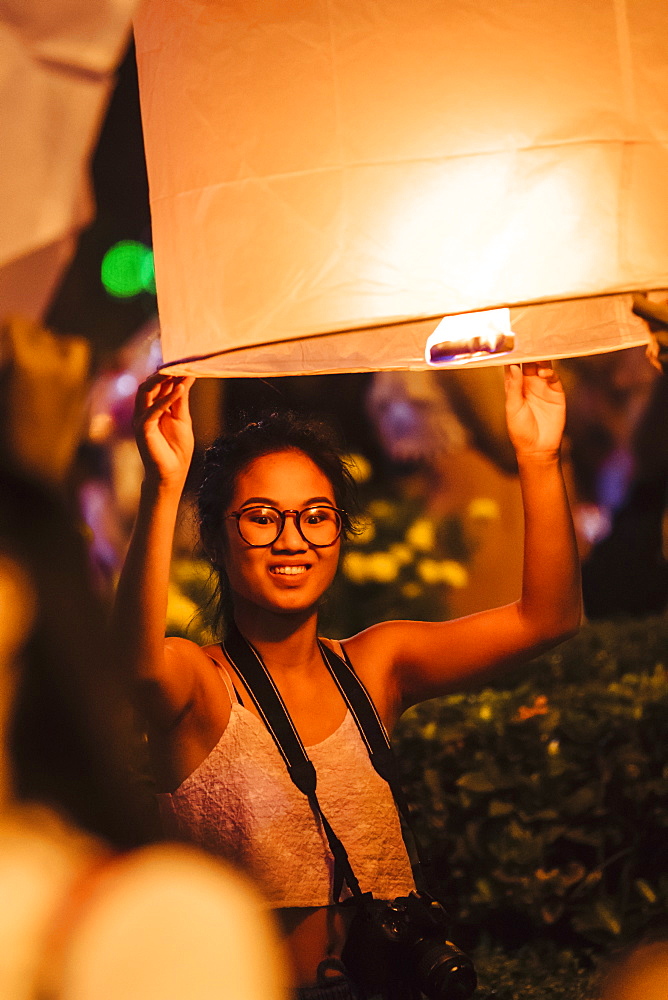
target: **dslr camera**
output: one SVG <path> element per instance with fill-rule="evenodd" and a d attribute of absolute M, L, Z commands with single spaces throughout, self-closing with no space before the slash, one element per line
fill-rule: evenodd
<path fill-rule="evenodd" d="M 372 991 L 382 985 L 391 996 L 393 985 L 410 984 L 418 996 L 420 992 L 431 1000 L 468 1000 L 476 989 L 477 976 L 471 959 L 448 939 L 450 921 L 442 904 L 426 892 L 412 891 L 408 896 L 397 898 L 391 902 L 373 901 L 367 914 L 361 913 L 354 918 L 342 957 L 344 963 L 354 977 Z"/>

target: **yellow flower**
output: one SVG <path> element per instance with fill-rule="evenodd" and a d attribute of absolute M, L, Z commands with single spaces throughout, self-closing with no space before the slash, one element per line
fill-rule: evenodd
<path fill-rule="evenodd" d="M 367 567 L 368 557 L 357 551 L 349 551 L 344 554 L 342 562 L 342 569 L 345 576 L 354 584 L 362 584 L 368 581 L 368 574 Z"/>
<path fill-rule="evenodd" d="M 486 521 L 497 520 L 500 515 L 500 510 L 498 502 L 492 498 L 481 497 L 472 500 L 468 506 L 467 512 L 469 517 L 474 520 Z"/>
<path fill-rule="evenodd" d="M 436 584 L 440 582 L 440 575 L 437 561 L 432 559 L 422 559 L 417 566 L 417 573 L 424 583 L 431 585 Z"/>
<path fill-rule="evenodd" d="M 444 584 L 459 589 L 465 587 L 468 583 L 468 572 L 462 564 L 452 560 L 444 560 L 422 559 L 417 568 L 418 574 L 424 582 L 431 585 Z"/>
<path fill-rule="evenodd" d="M 399 563 L 401 565 L 405 565 L 411 562 L 413 557 L 411 550 L 407 545 L 400 543 L 391 544 L 389 551 Z"/>
<path fill-rule="evenodd" d="M 433 522 L 426 518 L 418 518 L 408 529 L 405 536 L 406 542 L 414 549 L 425 552 L 433 550 L 435 543 L 435 531 Z"/>
<path fill-rule="evenodd" d="M 348 467 L 353 480 L 357 483 L 363 483 L 370 479 L 372 472 L 372 467 L 368 460 L 361 454 L 354 453 L 346 456 L 345 461 Z"/>
<path fill-rule="evenodd" d="M 368 513 L 371 518 L 379 520 L 392 517 L 395 513 L 396 508 L 391 502 L 382 499 L 378 499 L 369 503 L 368 508 Z"/>
<path fill-rule="evenodd" d="M 399 571 L 399 562 L 388 552 L 375 552 L 369 556 L 368 563 L 368 569 L 369 577 L 373 580 L 380 583 L 389 583 L 395 580 Z"/>
<path fill-rule="evenodd" d="M 396 559 L 388 552 L 377 552 L 366 554 L 355 551 L 350 551 L 343 556 L 342 567 L 344 573 L 352 583 L 361 585 L 371 581 L 379 583 L 391 583 L 396 579 L 400 567 Z"/>
<path fill-rule="evenodd" d="M 469 575 L 467 569 L 459 562 L 452 560 L 443 560 L 440 564 L 441 581 L 446 584 L 454 588 L 459 589 L 466 587 L 469 581 Z"/>

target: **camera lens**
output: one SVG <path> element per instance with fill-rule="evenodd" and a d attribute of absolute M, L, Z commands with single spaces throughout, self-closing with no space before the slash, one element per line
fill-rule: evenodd
<path fill-rule="evenodd" d="M 468 1000 L 476 989 L 477 977 L 471 959 L 449 942 L 422 940 L 414 945 L 415 965 L 419 987 L 431 1000 Z"/>

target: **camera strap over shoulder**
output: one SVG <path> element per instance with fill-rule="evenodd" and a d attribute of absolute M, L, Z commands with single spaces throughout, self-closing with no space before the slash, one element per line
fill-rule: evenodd
<path fill-rule="evenodd" d="M 334 859 L 334 899 L 339 902 L 344 880 L 354 897 L 364 908 L 371 900 L 371 893 L 363 893 L 350 863 L 346 849 L 332 828 L 321 808 L 316 793 L 317 779 L 316 772 L 280 694 L 258 651 L 242 635 L 233 624 L 222 646 L 226 654 L 244 681 L 255 705 L 286 765 L 290 778 L 299 790 L 306 796 L 315 815 L 319 817 Z"/>
<path fill-rule="evenodd" d="M 402 820 L 402 830 L 413 868 L 416 883 L 420 889 L 428 889 L 432 879 L 433 863 L 413 833 L 411 812 L 400 779 L 397 761 L 386 730 L 369 693 L 356 672 L 344 648 L 342 658 L 319 640 L 319 645 L 326 664 L 345 701 L 365 744 L 373 767 L 389 786 Z"/>
<path fill-rule="evenodd" d="M 242 635 L 234 624 L 222 645 L 225 652 L 243 679 L 258 711 L 284 760 L 291 780 L 307 796 L 313 810 L 320 818 L 335 862 L 334 879 L 334 897 L 338 902 L 344 879 L 358 902 L 371 894 L 362 892 L 353 871 L 345 848 L 322 812 L 316 793 L 316 773 L 282 698 L 258 651 Z M 410 811 L 400 782 L 396 760 L 386 731 L 369 694 L 347 657 L 343 659 L 319 641 L 322 656 L 356 724 L 375 770 L 389 785 L 402 819 L 404 836 L 414 864 L 415 878 L 419 888 L 425 888 L 431 868 L 430 862 L 412 834 L 410 827 Z"/>

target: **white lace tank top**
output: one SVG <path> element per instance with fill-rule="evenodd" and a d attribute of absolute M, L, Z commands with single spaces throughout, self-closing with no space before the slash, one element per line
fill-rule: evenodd
<path fill-rule="evenodd" d="M 307 800 L 290 779 L 285 764 L 263 722 L 234 700 L 229 721 L 220 740 L 200 766 L 173 792 L 157 796 L 166 833 L 197 844 L 238 865 L 253 877 L 273 907 L 315 907 L 333 904 L 333 859 L 324 833 Z M 323 812 L 347 850 L 351 864 L 363 891 L 371 890 L 376 898 L 390 900 L 414 889 L 412 871 L 402 836 L 397 810 L 388 785 L 374 770 L 352 715 L 348 712 L 337 730 L 320 743 L 306 748 L 317 774 L 317 794 Z"/>

